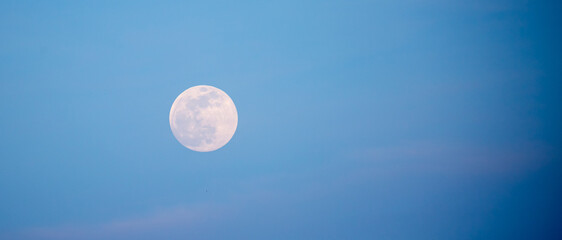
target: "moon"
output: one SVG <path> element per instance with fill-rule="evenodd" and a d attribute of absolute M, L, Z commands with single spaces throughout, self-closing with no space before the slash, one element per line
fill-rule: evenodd
<path fill-rule="evenodd" d="M 237 110 L 231 98 L 223 91 L 212 86 L 200 85 L 189 88 L 180 94 L 175 100 L 171 108 L 169 118 L 171 130 L 176 139 L 184 146 L 192 150 L 200 152 L 208 152 L 217 150 L 227 144 L 233 136 L 237 128 L 238 118 Z"/>

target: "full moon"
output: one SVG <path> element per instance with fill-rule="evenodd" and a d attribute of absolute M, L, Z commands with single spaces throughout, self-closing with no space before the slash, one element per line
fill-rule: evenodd
<path fill-rule="evenodd" d="M 184 146 L 192 150 L 200 152 L 208 152 L 216 150 L 222 147 L 228 143 L 236 131 L 238 120 L 238 116 L 236 108 L 231 98 L 224 92 L 216 87 L 204 85 L 189 88 L 180 94 L 175 100 L 171 108 L 169 118 L 171 130 L 176 139 Z"/>

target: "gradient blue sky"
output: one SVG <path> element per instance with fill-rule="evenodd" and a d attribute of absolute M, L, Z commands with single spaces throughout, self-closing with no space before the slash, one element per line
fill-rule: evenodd
<path fill-rule="evenodd" d="M 28 1 L 0 1 L 0 239 L 499 239 L 560 239 L 562 208 L 561 133 L 561 4 L 556 1 L 493 1 L 391 0 L 385 1 Z M 224 148 L 210 153 L 193 152 L 178 144 L 169 129 L 168 114 L 175 97 L 187 88 L 199 84 L 213 85 L 227 92 L 238 107 L 239 123 L 236 134 Z"/>

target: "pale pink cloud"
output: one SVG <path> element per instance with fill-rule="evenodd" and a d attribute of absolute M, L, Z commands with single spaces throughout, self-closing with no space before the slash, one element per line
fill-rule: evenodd
<path fill-rule="evenodd" d="M 96 224 L 68 224 L 59 226 L 45 227 L 38 227 L 26 229 L 18 233 L 7 235 L 5 237 L 11 239 L 63 240 L 68 239 L 137 239 L 145 235 L 160 232 L 181 232 L 187 235 L 191 231 L 207 221 L 220 218 L 221 214 L 225 214 L 224 208 L 217 204 L 199 204 L 187 206 L 178 206 L 170 208 L 160 209 L 141 216 L 113 220 Z"/>

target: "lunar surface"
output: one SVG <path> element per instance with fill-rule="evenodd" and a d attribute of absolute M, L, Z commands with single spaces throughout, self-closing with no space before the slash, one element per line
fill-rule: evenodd
<path fill-rule="evenodd" d="M 169 118 L 171 130 L 176 139 L 184 146 L 192 150 L 202 152 L 207 152 L 216 150 L 222 147 L 230 141 L 236 130 L 238 121 L 238 116 L 236 108 L 232 100 L 226 93 L 219 89 L 211 86 L 202 85 L 192 87 L 184 91 L 176 98 L 171 108 Z"/>

